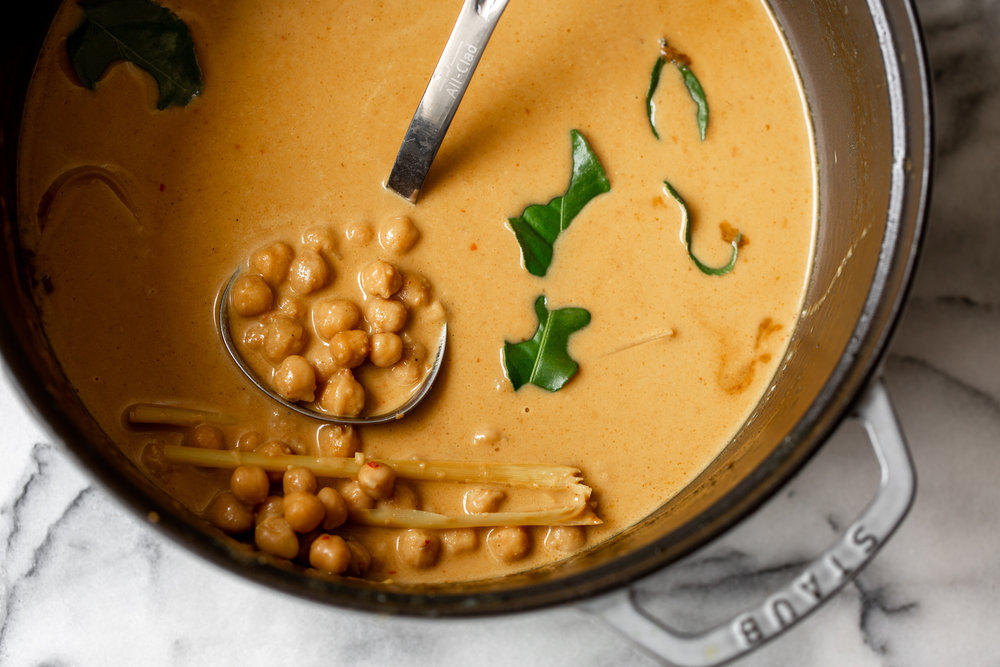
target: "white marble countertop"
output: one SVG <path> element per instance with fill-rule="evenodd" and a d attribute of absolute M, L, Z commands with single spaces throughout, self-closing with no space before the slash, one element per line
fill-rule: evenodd
<path fill-rule="evenodd" d="M 853 584 L 791 633 L 762 648 L 745 662 L 752 665 L 999 665 L 1000 590 L 1000 284 L 1000 168 L 1000 53 L 992 42 L 1000 27 L 1000 0 L 922 0 L 918 2 L 924 24 L 936 87 L 938 162 L 929 234 L 909 306 L 890 349 L 884 374 L 920 474 L 916 504 L 901 529 Z M 202 561 L 150 530 L 89 479 L 29 416 L 6 378 L 0 380 L 0 418 L 4 431 L 0 486 L 0 665 L 232 664 L 361 665 L 651 665 L 655 663 L 597 620 L 573 607 L 500 618 L 426 621 L 387 618 L 333 609 L 283 595 L 240 579 Z M 685 610 L 682 620 L 694 623 L 740 610 L 787 581 L 852 518 L 873 490 L 878 470 L 862 433 L 846 426 L 799 476 L 746 523 L 686 560 L 638 585 L 645 596 Z"/>

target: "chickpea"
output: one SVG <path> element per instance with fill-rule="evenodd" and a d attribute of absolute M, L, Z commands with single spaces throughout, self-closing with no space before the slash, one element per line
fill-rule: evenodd
<path fill-rule="evenodd" d="M 370 347 L 368 334 L 362 330 L 354 329 L 355 330 L 337 332 L 330 340 L 329 349 L 332 360 L 342 368 L 354 368 L 362 364 L 368 356 Z"/>
<path fill-rule="evenodd" d="M 409 308 L 418 308 L 426 305 L 430 300 L 430 284 L 424 277 L 410 273 L 406 273 L 403 277 L 401 288 L 397 295 L 400 300 Z"/>
<path fill-rule="evenodd" d="M 348 517 L 348 506 L 346 501 L 337 490 L 331 487 L 324 487 L 318 491 L 317 497 L 324 507 L 325 511 L 325 516 L 321 526 L 325 530 L 332 530 L 337 528 L 344 524 Z"/>
<path fill-rule="evenodd" d="M 207 449 L 220 450 L 225 449 L 225 438 L 223 433 L 219 427 L 211 424 L 204 423 L 195 426 L 189 434 L 187 445 Z"/>
<path fill-rule="evenodd" d="M 262 434 L 256 431 L 251 430 L 240 435 L 236 442 L 234 449 L 238 451 L 255 451 L 264 444 L 264 438 Z"/>
<path fill-rule="evenodd" d="M 372 364 L 380 368 L 386 368 L 391 366 L 398 362 L 402 357 L 403 347 L 402 339 L 395 333 L 389 333 L 382 332 L 371 335 L 371 349 L 369 353 L 369 357 Z"/>
<path fill-rule="evenodd" d="M 554 526 L 549 528 L 544 539 L 544 545 L 558 551 L 564 553 L 570 553 L 578 550 L 585 544 L 586 540 L 584 528 L 580 526 Z"/>
<path fill-rule="evenodd" d="M 291 355 L 296 355 L 302 352 L 306 344 L 306 331 L 300 322 L 283 315 L 277 315 L 268 319 L 264 326 L 263 352 L 272 362 L 278 362 Z"/>
<path fill-rule="evenodd" d="M 420 569 L 425 569 L 432 566 L 437 562 L 441 548 L 440 538 L 435 534 L 427 530 L 417 529 L 407 529 L 397 539 L 397 554 L 400 560 L 409 566 Z"/>
<path fill-rule="evenodd" d="M 415 386 L 422 378 L 426 369 L 412 359 L 402 359 L 391 367 L 390 371 L 394 380 L 399 384 L 406 386 Z"/>
<path fill-rule="evenodd" d="M 311 543 L 309 554 L 309 562 L 312 567 L 328 573 L 338 575 L 344 573 L 350 565 L 352 553 L 345 540 L 341 536 L 322 534 Z"/>
<path fill-rule="evenodd" d="M 356 480 L 351 480 L 340 485 L 339 492 L 346 503 L 349 511 L 365 510 L 374 508 L 376 504 L 376 500 L 364 492 L 362 488 Z"/>
<path fill-rule="evenodd" d="M 257 452 L 271 457 L 292 455 L 293 451 L 286 443 L 279 441 L 270 441 L 258 447 Z M 277 482 L 281 480 L 283 475 L 283 471 L 278 471 L 268 470 L 267 474 L 271 482 Z"/>
<path fill-rule="evenodd" d="M 282 479 L 283 487 L 283 491 L 286 495 L 293 492 L 315 493 L 317 488 L 317 482 L 314 474 L 310 469 L 303 467 L 297 466 L 288 468 L 284 473 Z"/>
<path fill-rule="evenodd" d="M 332 278 L 330 267 L 321 255 L 314 250 L 306 249 L 292 263 L 289 273 L 289 281 L 292 288 L 297 293 L 306 295 L 324 288 Z"/>
<path fill-rule="evenodd" d="M 365 318 L 373 332 L 379 333 L 383 332 L 396 333 L 402 330 L 406 323 L 407 317 L 406 307 L 401 301 L 374 297 L 365 302 Z"/>
<path fill-rule="evenodd" d="M 422 344 L 415 342 L 404 342 L 402 359 L 391 367 L 391 373 L 394 380 L 400 384 L 413 386 L 418 383 L 424 376 L 428 369 L 426 354 L 426 349 Z"/>
<path fill-rule="evenodd" d="M 234 469 L 230 477 L 230 488 L 233 494 L 242 502 L 252 506 L 262 502 L 268 497 L 270 482 L 266 471 L 258 466 L 241 465 Z"/>
<path fill-rule="evenodd" d="M 365 391 L 363 387 L 354 377 L 350 370 L 344 368 L 336 374 L 327 384 L 320 397 L 320 403 L 322 408 L 333 415 L 355 417 L 361 414 L 364 408 L 365 400 Z"/>
<path fill-rule="evenodd" d="M 429 304 L 425 310 L 425 321 L 432 322 L 442 325 L 446 322 L 447 318 L 446 312 L 444 306 L 440 301 L 434 300 Z"/>
<path fill-rule="evenodd" d="M 276 440 L 272 440 L 258 447 L 255 451 L 268 456 L 287 456 L 292 455 L 293 451 L 289 445 L 281 441 Z"/>
<path fill-rule="evenodd" d="M 306 359 L 312 368 L 316 379 L 317 387 L 329 380 L 340 368 L 334 361 L 327 346 L 322 345 L 320 346 L 312 346 L 304 353 Z"/>
<path fill-rule="evenodd" d="M 362 288 L 369 295 L 382 297 L 387 299 L 397 292 L 402 287 L 402 275 L 394 265 L 382 260 L 377 260 L 363 269 L 360 275 Z"/>
<path fill-rule="evenodd" d="M 376 499 L 385 499 L 392 496 L 396 479 L 396 472 L 391 466 L 375 461 L 367 461 L 359 470 L 357 478 L 361 489 L 368 495 Z"/>
<path fill-rule="evenodd" d="M 284 495 L 284 517 L 293 530 L 299 533 L 306 533 L 318 527 L 325 517 L 325 508 L 315 494 L 299 491 L 293 491 Z"/>
<path fill-rule="evenodd" d="M 476 550 L 479 546 L 479 539 L 476 530 L 469 528 L 462 528 L 442 531 L 440 536 L 444 549 L 451 554 L 467 553 Z"/>
<path fill-rule="evenodd" d="M 256 350 L 262 348 L 265 340 L 266 327 L 261 323 L 257 322 L 249 326 L 245 329 L 241 338 L 242 345 L 246 348 L 252 350 Z"/>
<path fill-rule="evenodd" d="M 143 447 L 140 458 L 141 463 L 144 468 L 155 475 L 161 475 L 171 470 L 173 466 L 166 458 L 164 453 L 163 444 L 156 441 L 146 443 Z"/>
<path fill-rule="evenodd" d="M 257 507 L 256 522 L 258 524 L 269 517 L 275 516 L 282 517 L 284 510 L 284 500 L 282 496 L 269 496 Z"/>
<path fill-rule="evenodd" d="M 295 455 L 306 455 L 310 453 L 309 446 L 306 441 L 305 441 L 296 437 L 288 440 L 287 444 Z"/>
<path fill-rule="evenodd" d="M 360 246 L 364 246 L 368 244 L 372 241 L 374 235 L 371 226 L 367 221 L 360 220 L 348 222 L 344 229 L 344 235 L 348 242 Z"/>
<path fill-rule="evenodd" d="M 380 246 L 398 255 L 406 254 L 415 244 L 419 238 L 419 232 L 409 217 L 404 215 L 398 215 L 390 218 L 382 223 L 379 238 Z"/>
<path fill-rule="evenodd" d="M 351 575 L 360 577 L 365 575 L 371 567 L 372 557 L 368 549 L 359 541 L 352 539 L 346 539 L 346 543 L 351 552 L 351 563 L 346 572 Z"/>
<path fill-rule="evenodd" d="M 520 526 L 495 527 L 487 533 L 486 543 L 490 552 L 496 559 L 506 563 L 511 563 L 526 557 L 531 551 L 531 541 L 530 536 L 525 528 Z"/>
<path fill-rule="evenodd" d="M 323 227 L 317 227 L 308 230 L 301 235 L 301 244 L 319 253 L 324 252 L 333 254 L 336 250 L 336 241 L 333 234 L 330 229 Z"/>
<path fill-rule="evenodd" d="M 350 300 L 329 298 L 318 301 L 313 305 L 312 313 L 314 326 L 318 335 L 325 340 L 329 340 L 337 333 L 357 328 L 361 318 L 361 312 L 357 305 Z"/>
<path fill-rule="evenodd" d="M 295 557 L 299 552 L 299 544 L 297 536 L 287 520 L 280 516 L 269 516 L 257 524 L 254 536 L 257 547 L 267 553 L 284 558 L 290 559 Z"/>
<path fill-rule="evenodd" d="M 293 402 L 314 400 L 316 388 L 316 376 L 313 367 L 304 357 L 297 355 L 291 355 L 283 359 L 274 372 L 272 382 L 276 393 L 287 400 Z"/>
<path fill-rule="evenodd" d="M 348 457 L 353 456 L 360 446 L 360 439 L 357 429 L 350 425 L 326 424 L 317 431 L 317 447 L 319 456 L 336 457 Z"/>
<path fill-rule="evenodd" d="M 396 481 L 391 497 L 379 500 L 377 504 L 378 508 L 387 507 L 397 509 L 418 509 L 420 505 L 420 500 L 415 490 L 403 482 Z"/>
<path fill-rule="evenodd" d="M 231 307 L 239 315 L 245 317 L 253 317 L 264 313 L 272 308 L 274 296 L 269 285 L 260 275 L 252 274 L 242 274 L 234 282 L 229 293 Z"/>
<path fill-rule="evenodd" d="M 249 509 L 241 503 L 231 491 L 223 491 L 214 497 L 206 510 L 206 516 L 213 525 L 228 533 L 241 533 L 247 531 L 253 524 L 253 516 Z"/>
<path fill-rule="evenodd" d="M 477 487 L 468 490 L 464 495 L 463 500 L 463 505 L 467 514 L 479 514 L 496 512 L 507 495 L 502 490 L 483 487 Z"/>
<path fill-rule="evenodd" d="M 277 310 L 282 314 L 288 317 L 296 320 L 303 321 L 307 313 L 307 308 L 301 300 L 290 296 L 286 296 L 281 299 L 277 306 Z"/>
<path fill-rule="evenodd" d="M 250 267 L 261 275 L 266 282 L 273 286 L 280 285 L 287 277 L 288 272 L 294 253 L 291 247 L 282 242 L 277 242 L 255 252 L 250 259 Z"/>

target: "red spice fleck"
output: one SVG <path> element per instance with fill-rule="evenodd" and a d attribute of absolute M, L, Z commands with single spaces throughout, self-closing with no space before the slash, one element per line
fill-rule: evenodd
<path fill-rule="evenodd" d="M 475 243 L 471 243 L 470 246 L 470 251 L 476 251 L 478 248 L 477 244 Z"/>
<path fill-rule="evenodd" d="M 159 186 L 159 190 L 160 192 L 164 192 L 166 188 L 165 184 L 162 184 L 162 182 Z"/>
<path fill-rule="evenodd" d="M 379 463 L 372 461 L 370 461 L 365 464 L 372 469 L 376 469 L 380 467 Z"/>

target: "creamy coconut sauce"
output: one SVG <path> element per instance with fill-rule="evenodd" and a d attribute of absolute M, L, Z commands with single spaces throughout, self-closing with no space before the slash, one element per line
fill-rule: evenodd
<path fill-rule="evenodd" d="M 306 229 L 327 228 L 337 244 L 329 264 L 341 280 L 339 263 L 366 252 L 427 278 L 448 317 L 450 344 L 442 377 L 422 408 L 400 422 L 359 430 L 361 452 L 375 458 L 563 464 L 581 469 L 602 525 L 587 528 L 582 541 L 531 527 L 529 553 L 508 563 L 493 556 L 482 528 L 468 552 L 445 545 L 430 567 L 412 566 L 395 558 L 397 530 L 344 529 L 364 541 L 374 557 L 368 577 L 404 580 L 456 580 L 495 575 L 544 563 L 612 536 L 670 499 L 713 460 L 745 420 L 769 384 L 796 321 L 814 239 L 815 173 L 809 124 L 793 66 L 768 13 L 757 0 L 594 3 L 584 0 L 511 4 L 498 26 L 415 207 L 382 189 L 398 145 L 457 14 L 458 2 L 422 3 L 419 11 L 399 11 L 394 3 L 170 0 L 169 5 L 191 28 L 205 80 L 204 93 L 186 107 L 155 111 L 156 83 L 132 64 L 115 64 L 92 92 L 79 85 L 66 57 L 65 39 L 82 18 L 75 1 L 66 4 L 57 17 L 35 72 L 21 138 L 19 197 L 23 243 L 32 252 L 46 334 L 83 402 L 122 449 L 193 510 L 202 511 L 229 480 L 228 472 L 161 464 L 148 445 L 187 443 L 188 429 L 128 427 L 121 416 L 134 403 L 147 402 L 223 412 L 237 419 L 222 427 L 227 448 L 243 439 L 284 440 L 298 453 L 329 454 L 317 424 L 285 414 L 250 386 L 223 351 L 213 314 L 218 289 L 251 252 L 279 238 L 296 243 Z M 527 273 L 506 219 L 564 192 L 570 175 L 570 129 L 582 131 L 607 172 L 612 191 L 593 199 L 556 243 L 554 262 L 544 279 Z M 529 339 L 537 324 L 532 304 L 543 293 L 552 307 L 577 306 L 590 310 L 592 323 L 570 338 L 569 351 L 581 370 L 562 390 L 552 394 L 529 385 L 514 392 L 500 360 L 503 342 Z M 699 141 L 692 103 L 674 67 L 666 66 L 655 100 L 660 141 L 650 133 L 644 98 L 661 35 L 690 57 L 712 108 L 707 140 Z M 703 275 L 686 256 L 679 207 L 662 192 L 665 178 L 683 193 L 691 209 L 695 252 L 708 264 L 724 265 L 731 249 L 719 233 L 723 222 L 741 230 L 747 242 L 731 275 Z M 377 244 L 380 227 L 401 214 L 409 217 L 421 233 L 413 249 L 395 258 Z M 463 488 L 413 487 L 423 508 L 462 510 Z"/>

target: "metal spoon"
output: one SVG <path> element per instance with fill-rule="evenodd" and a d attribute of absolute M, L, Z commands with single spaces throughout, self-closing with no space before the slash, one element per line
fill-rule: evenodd
<path fill-rule="evenodd" d="M 385 186 L 409 201 L 415 204 L 427 173 L 459 105 L 484 49 L 502 13 L 506 7 L 508 0 L 465 0 L 457 21 L 410 124 Z"/>
<path fill-rule="evenodd" d="M 253 371 L 243 358 L 234 343 L 229 323 L 229 302 L 231 289 L 242 270 L 238 270 L 226 283 L 218 297 L 216 310 L 217 322 L 223 343 L 229 355 L 244 374 L 258 389 L 270 398 L 288 409 L 305 416 L 329 423 L 359 425 L 380 424 L 400 419 L 420 403 L 430 390 L 440 370 L 444 357 L 447 339 L 447 321 L 443 324 L 433 363 L 420 384 L 403 404 L 381 414 L 356 417 L 348 417 L 336 416 L 289 401 L 279 395 L 260 378 Z"/>
<path fill-rule="evenodd" d="M 410 124 L 385 187 L 415 204 L 424 180 L 490 37 L 509 0 L 465 0 L 457 21 Z M 217 302 L 218 327 L 227 352 L 246 377 L 264 394 L 294 412 L 326 422 L 357 425 L 385 423 L 402 417 L 416 406 L 428 393 L 437 376 L 443 361 L 447 339 L 447 322 L 443 326 L 433 364 L 418 387 L 403 404 L 386 413 L 356 418 L 333 416 L 284 399 L 256 375 L 243 358 L 232 340 L 228 308 L 230 291 L 241 271 L 237 271 L 223 287 Z"/>

